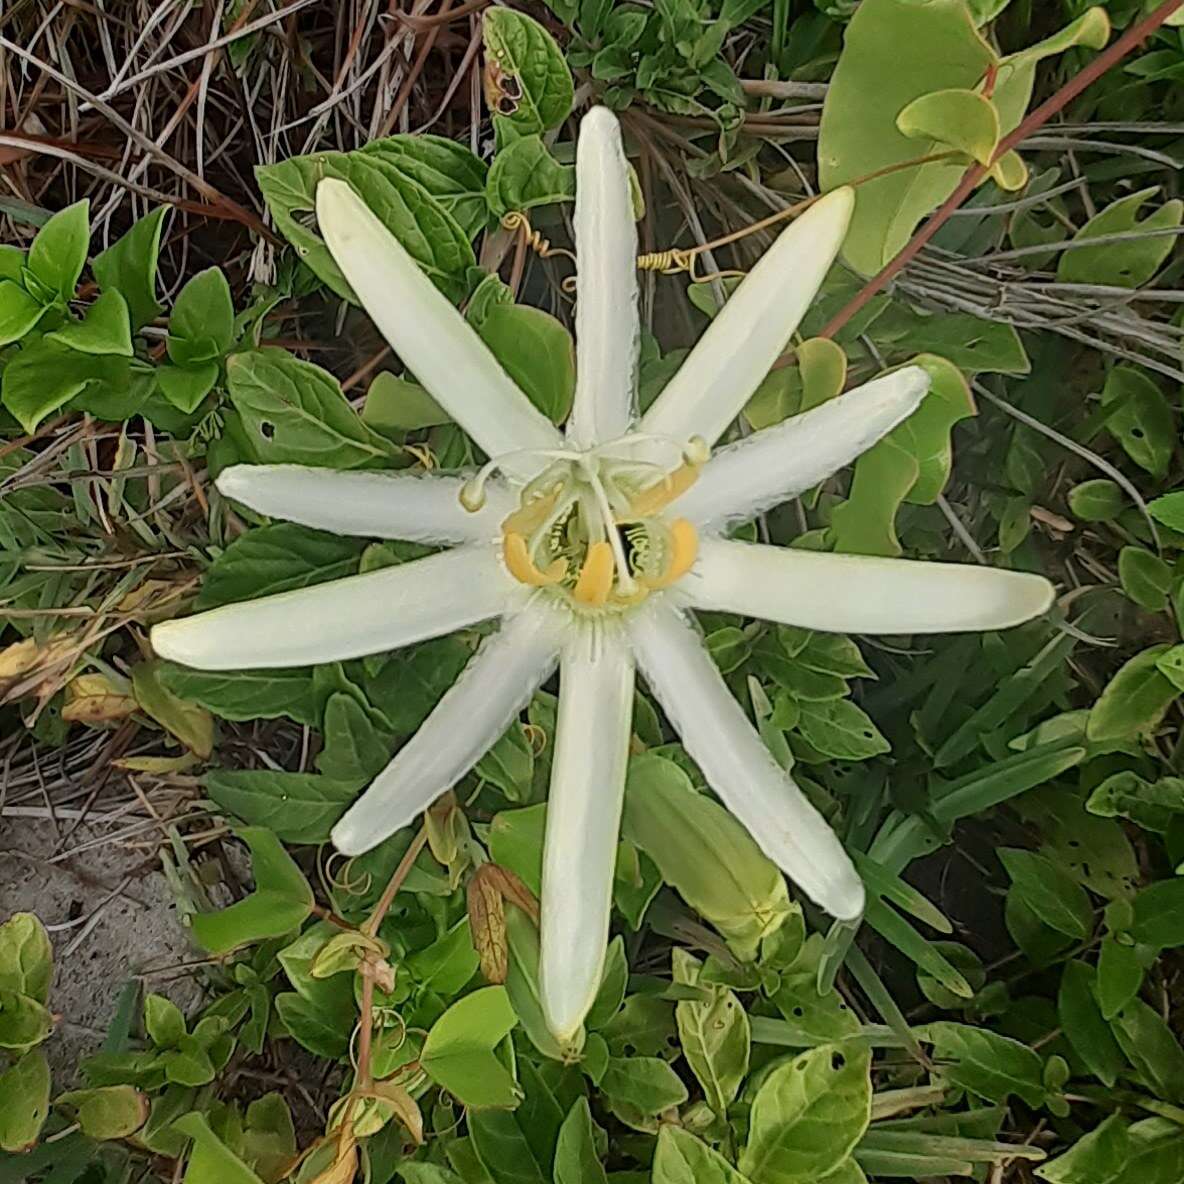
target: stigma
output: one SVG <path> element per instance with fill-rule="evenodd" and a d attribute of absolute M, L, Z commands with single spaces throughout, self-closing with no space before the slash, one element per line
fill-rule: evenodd
<path fill-rule="evenodd" d="M 695 482 L 710 450 L 698 437 L 683 444 L 664 438 L 636 434 L 584 451 L 561 449 L 532 452 L 541 472 L 522 488 L 518 507 L 501 522 L 501 550 L 507 571 L 522 584 L 564 599 L 575 611 L 588 615 L 620 613 L 641 603 L 653 593 L 670 587 L 691 570 L 698 555 L 698 534 L 690 521 L 667 513 L 673 505 Z M 461 505 L 474 512 L 484 504 L 486 482 L 510 458 L 502 456 L 491 461 L 460 490 Z"/>

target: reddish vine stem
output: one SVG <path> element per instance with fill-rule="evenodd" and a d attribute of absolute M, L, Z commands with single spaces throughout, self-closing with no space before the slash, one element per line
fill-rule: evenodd
<path fill-rule="evenodd" d="M 1000 141 L 992 158 L 992 165 L 1062 110 L 1155 31 L 1184 4 L 1184 0 L 1167 0 L 1149 15 L 1132 26 L 1093 61 L 1045 102 L 1030 112 L 1014 130 Z M 967 171 L 950 197 L 914 235 L 902 250 L 824 327 L 819 336 L 831 339 L 844 327 L 912 261 L 977 187 L 988 174 L 989 167 L 977 163 Z"/>

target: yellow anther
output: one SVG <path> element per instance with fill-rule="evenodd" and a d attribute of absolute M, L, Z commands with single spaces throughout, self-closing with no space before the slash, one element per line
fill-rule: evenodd
<path fill-rule="evenodd" d="M 698 467 L 690 464 L 684 464 L 639 493 L 631 501 L 626 518 L 632 520 L 651 517 L 659 513 L 672 502 L 688 490 L 697 480 L 699 473 Z"/>
<path fill-rule="evenodd" d="M 650 589 L 655 590 L 667 587 L 685 575 L 694 564 L 698 553 L 698 536 L 695 527 L 686 519 L 680 518 L 673 521 L 670 525 L 669 553 L 663 570 L 659 575 L 650 577 L 642 576 L 641 581 Z"/>
<path fill-rule="evenodd" d="M 461 488 L 458 496 L 461 505 L 467 512 L 476 513 L 484 506 L 486 500 L 484 486 L 474 479 L 466 482 Z"/>
<path fill-rule="evenodd" d="M 517 533 L 523 535 L 531 534 L 544 524 L 556 505 L 562 490 L 562 485 L 556 485 L 550 492 L 533 499 L 508 516 L 501 525 L 504 534 Z"/>
<path fill-rule="evenodd" d="M 611 543 L 604 540 L 591 544 L 588 548 L 584 564 L 572 593 L 573 599 L 582 604 L 595 607 L 603 606 L 607 601 L 613 584 L 615 564 Z"/>
<path fill-rule="evenodd" d="M 525 537 L 521 533 L 511 532 L 505 535 L 503 545 L 503 554 L 506 565 L 512 575 L 522 583 L 535 587 L 543 587 L 555 584 L 561 580 L 567 571 L 567 561 L 561 558 L 554 560 L 544 571 L 538 568 L 530 555 Z"/>

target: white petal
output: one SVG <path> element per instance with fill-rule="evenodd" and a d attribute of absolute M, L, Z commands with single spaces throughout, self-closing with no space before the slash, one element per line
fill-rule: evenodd
<path fill-rule="evenodd" d="M 824 553 L 711 538 L 701 540 L 698 566 L 678 585 L 695 608 L 730 612 L 826 632 L 915 634 L 994 630 L 1018 625 L 1047 611 L 1055 598 L 1055 588 L 1043 577 L 982 566 Z"/>
<path fill-rule="evenodd" d="M 658 603 L 630 620 L 629 630 L 640 669 L 688 751 L 716 793 L 762 849 L 813 901 L 843 921 L 859 917 L 865 901 L 862 883 L 838 838 L 788 774 L 779 766 L 733 696 L 693 627 L 667 604 Z"/>
<path fill-rule="evenodd" d="M 486 639 L 460 676 L 418 730 L 332 830 L 332 842 L 345 855 L 358 855 L 372 848 L 426 809 L 437 797 L 455 785 L 495 743 L 553 669 L 562 640 L 563 618 L 547 608 L 531 607 L 503 621 L 499 631 Z"/>
<path fill-rule="evenodd" d="M 794 495 L 811 488 L 851 462 L 914 412 L 929 389 L 929 376 L 923 368 L 912 366 L 885 375 L 808 411 L 723 448 L 711 458 L 694 486 L 676 503 L 676 512 L 705 529 L 717 529 L 747 520 Z"/>
<path fill-rule="evenodd" d="M 152 647 L 159 656 L 201 669 L 277 668 L 349 659 L 393 649 L 454 631 L 502 613 L 519 587 L 504 570 L 493 546 L 482 544 L 445 552 L 396 566 L 217 608 L 194 616 L 157 625 L 151 632 Z"/>
<path fill-rule="evenodd" d="M 257 512 L 342 535 L 395 539 L 432 543 L 470 543 L 496 538 L 500 521 L 515 508 L 514 499 L 503 485 L 493 482 L 486 483 L 487 504 L 477 513 L 468 512 L 459 503 L 459 493 L 466 480 L 462 476 L 429 474 L 415 475 L 375 471 L 344 471 L 295 465 L 234 465 L 222 471 L 215 484 L 221 493 Z"/>
<path fill-rule="evenodd" d="M 417 379 L 489 456 L 497 456 L 517 450 L 562 447 L 562 437 L 510 378 L 481 339 L 404 248 L 344 181 L 328 178 L 319 183 L 316 194 L 318 224 L 330 251 L 371 318 Z M 515 472 L 531 477 L 542 464 L 518 462 Z"/>
<path fill-rule="evenodd" d="M 612 890 L 632 717 L 634 670 L 632 656 L 625 639 L 614 631 L 594 640 L 588 632 L 575 635 L 562 651 L 556 744 L 549 791 L 542 880 L 540 988 L 542 1006 L 549 1030 L 563 1043 L 571 1039 L 579 1029 L 595 997 L 601 981 L 610 922 Z"/>
<path fill-rule="evenodd" d="M 571 440 L 584 448 L 623 435 L 633 419 L 639 324 L 636 258 L 637 244 L 628 166 L 616 117 L 604 107 L 593 108 L 580 122 L 577 149 L 576 207 L 574 220 L 577 262 L 576 316 L 577 388 L 567 431 Z"/>
<path fill-rule="evenodd" d="M 713 444 L 737 415 L 769 372 L 808 309 L 836 257 L 847 230 L 854 204 L 854 190 L 845 187 L 828 194 L 788 226 L 730 297 L 678 371 L 642 419 L 641 430 L 683 441 L 696 434 Z"/>

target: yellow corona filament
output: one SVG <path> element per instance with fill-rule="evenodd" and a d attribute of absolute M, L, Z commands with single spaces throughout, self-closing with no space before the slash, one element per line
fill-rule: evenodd
<path fill-rule="evenodd" d="M 627 517 L 631 520 L 641 519 L 654 516 L 689 489 L 697 480 L 699 473 L 698 467 L 690 464 L 684 464 L 632 498 Z"/>
<path fill-rule="evenodd" d="M 603 540 L 589 545 L 585 561 L 571 595 L 576 601 L 587 606 L 600 607 L 607 602 L 613 583 L 615 564 L 611 543 Z"/>
<path fill-rule="evenodd" d="M 544 524 L 556 505 L 562 489 L 562 485 L 556 485 L 550 492 L 532 500 L 509 515 L 502 524 L 503 534 L 511 534 L 530 535 Z"/>
<path fill-rule="evenodd" d="M 530 555 L 525 537 L 521 533 L 509 532 L 504 536 L 503 551 L 505 563 L 511 574 L 522 583 L 535 587 L 543 587 L 555 584 L 566 574 L 567 566 L 566 560 L 560 558 L 555 560 L 544 570 L 539 570 Z"/>
<path fill-rule="evenodd" d="M 641 581 L 649 588 L 655 590 L 667 587 L 685 575 L 692 567 L 697 557 L 699 543 L 696 529 L 687 519 L 679 518 L 670 523 L 670 549 L 665 567 L 659 575 L 651 577 L 641 576 Z"/>

